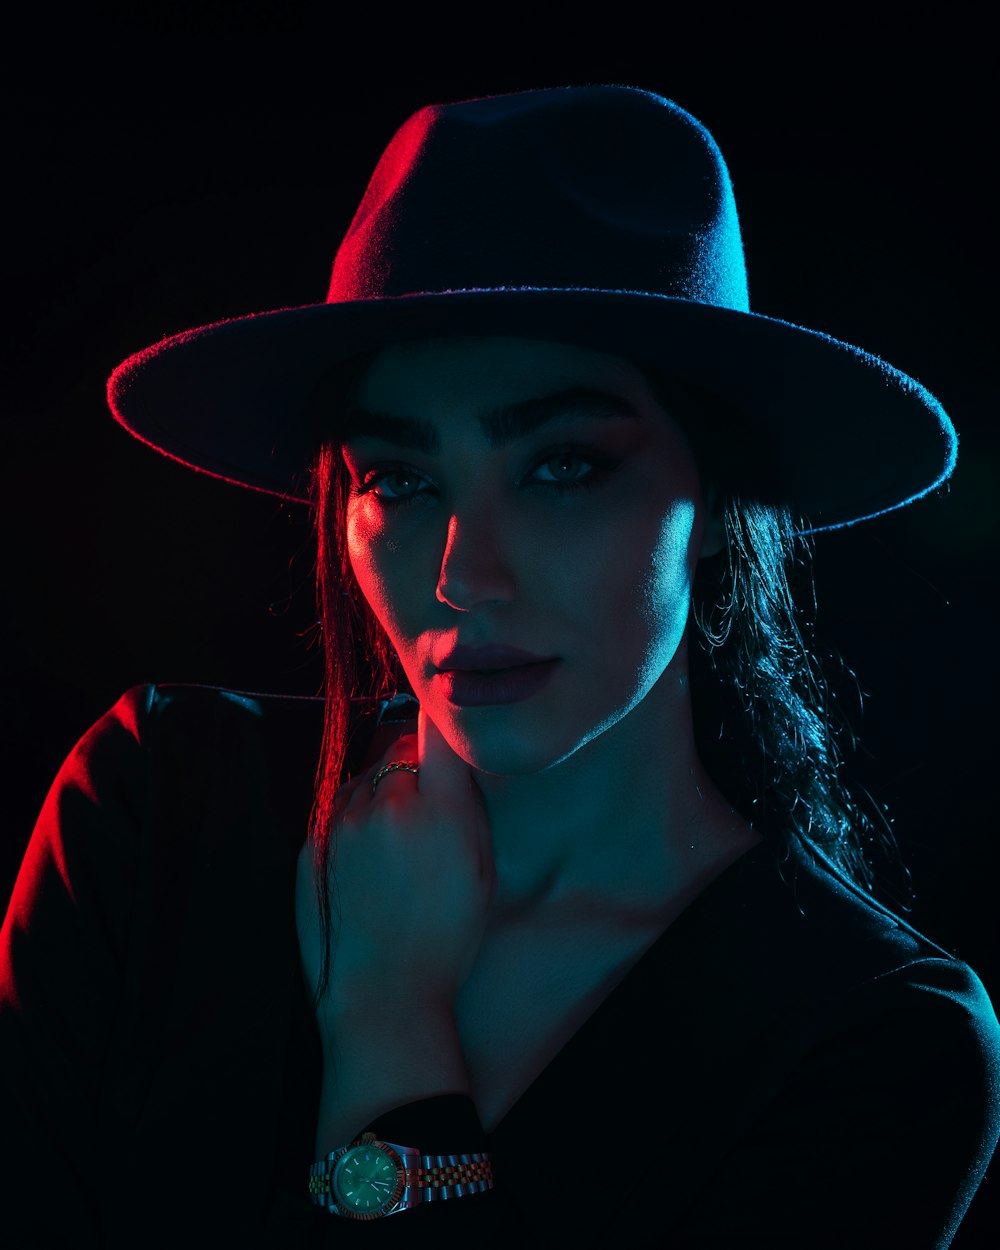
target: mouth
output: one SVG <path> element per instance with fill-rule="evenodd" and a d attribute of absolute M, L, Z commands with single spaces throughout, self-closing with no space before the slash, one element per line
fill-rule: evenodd
<path fill-rule="evenodd" d="M 453 645 L 448 653 L 443 654 L 439 651 L 435 657 L 435 666 L 439 672 L 474 672 L 481 673 L 515 669 L 550 660 L 555 657 L 534 653 L 522 648 L 506 644 L 493 643 L 480 646 L 461 644 Z"/>
<path fill-rule="evenodd" d="M 453 669 L 444 671 L 476 673 L 474 674 L 491 675 L 510 672 L 516 669 L 525 668 L 540 663 L 547 663 L 550 661 L 533 661 L 524 664 L 520 664 L 504 666 L 469 669 Z"/>
<path fill-rule="evenodd" d="M 523 701 L 539 693 L 555 674 L 561 662 L 558 658 L 489 669 L 445 670 L 438 673 L 435 677 L 447 699 L 457 706 L 470 707 L 508 704 Z"/>

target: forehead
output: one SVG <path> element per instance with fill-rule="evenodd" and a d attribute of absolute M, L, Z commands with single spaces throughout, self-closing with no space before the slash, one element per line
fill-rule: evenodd
<path fill-rule="evenodd" d="M 636 365 L 622 357 L 585 348 L 541 340 L 506 337 L 456 337 L 393 345 L 378 352 L 363 376 L 354 396 L 361 408 L 466 422 L 485 409 L 573 388 L 586 388 L 618 395 L 634 406 L 646 406 L 653 401 L 644 377 Z"/>

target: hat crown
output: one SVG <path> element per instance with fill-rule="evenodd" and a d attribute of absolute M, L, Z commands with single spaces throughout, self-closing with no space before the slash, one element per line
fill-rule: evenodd
<path fill-rule="evenodd" d="M 651 92 L 624 86 L 548 88 L 423 108 L 400 127 L 382 155 L 336 257 L 328 297 L 331 303 L 456 290 L 518 288 L 628 290 L 681 298 L 741 311 L 749 308 L 743 247 L 729 174 L 717 145 L 705 127 L 679 106 Z"/>

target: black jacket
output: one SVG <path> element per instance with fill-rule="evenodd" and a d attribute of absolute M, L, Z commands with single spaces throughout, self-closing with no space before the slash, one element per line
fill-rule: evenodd
<path fill-rule="evenodd" d="M 321 729 L 321 700 L 243 695 L 207 687 L 147 685 L 130 689 L 72 750 L 46 799 L 15 889 L 0 941 L 3 1235 L 8 1246 L 149 1247 L 184 1245 L 306 1247 L 368 1241 L 446 1245 L 630 1245 L 693 1248 L 947 1246 L 984 1173 L 1000 1133 L 1000 1025 L 974 971 L 843 879 L 820 857 L 797 845 L 782 865 L 762 843 L 731 864 L 659 937 L 488 1136 L 471 1100 L 454 1094 L 410 1103 L 362 1128 L 424 1151 L 491 1151 L 497 1189 L 362 1224 L 316 1210 L 306 1197 L 321 1073 L 319 1039 L 300 973 L 294 918 L 294 867 L 306 830 Z M 348 764 L 360 758 L 378 717 L 359 716 Z"/>

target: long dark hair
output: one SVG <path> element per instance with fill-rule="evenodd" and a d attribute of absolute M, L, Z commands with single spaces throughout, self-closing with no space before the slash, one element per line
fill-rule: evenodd
<path fill-rule="evenodd" d="M 851 698 L 860 714 L 864 698 L 855 675 L 837 651 L 817 645 L 814 635 L 816 601 L 812 570 L 812 545 L 789 510 L 730 496 L 725 505 L 726 550 L 718 560 L 700 562 L 692 590 L 692 643 L 688 650 L 695 746 L 715 785 L 780 854 L 791 836 L 816 848 L 854 885 L 907 911 L 913 906 L 910 875 L 898 851 L 889 818 L 867 791 L 844 777 L 846 760 L 859 746 L 844 699 Z M 811 594 L 812 616 L 808 618 L 799 605 Z"/>
<path fill-rule="evenodd" d="M 836 870 L 865 893 L 887 895 L 898 910 L 912 908 L 912 889 L 886 814 L 863 788 L 850 786 L 844 775 L 845 753 L 858 747 L 844 698 L 851 687 L 860 712 L 863 697 L 855 676 L 838 653 L 814 642 L 815 587 L 812 578 L 813 547 L 807 520 L 788 507 L 747 493 L 745 483 L 761 453 L 761 442 L 746 439 L 747 424 L 713 397 L 694 392 L 688 384 L 645 370 L 652 389 L 686 431 L 704 487 L 710 484 L 722 507 L 727 543 L 720 556 L 700 560 L 692 588 L 689 669 L 695 745 L 704 766 L 723 795 L 764 838 L 779 861 L 785 859 L 792 837 L 818 849 Z M 336 437 L 326 436 L 310 469 L 309 489 L 315 523 L 317 602 L 324 655 L 325 723 L 310 823 L 323 941 L 323 961 L 317 998 L 324 992 L 329 974 L 330 890 L 335 841 L 330 836 L 351 728 L 352 709 L 410 688 L 393 647 L 357 585 L 347 554 L 345 517 L 350 481 Z M 327 425 L 369 362 L 367 357 L 346 373 L 325 381 L 316 395 Z M 812 620 L 800 605 L 809 596 Z"/>

